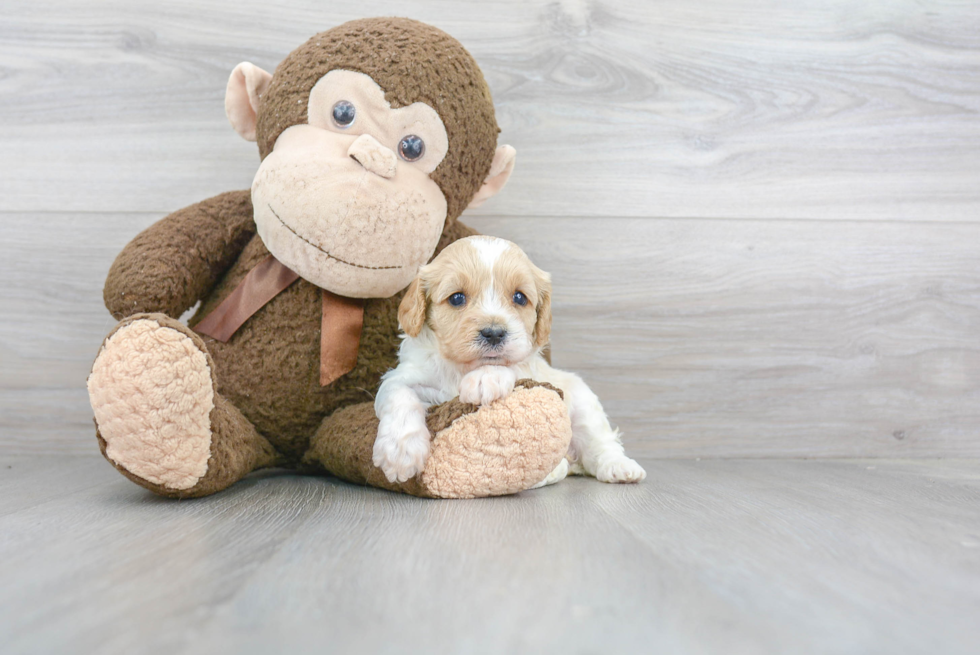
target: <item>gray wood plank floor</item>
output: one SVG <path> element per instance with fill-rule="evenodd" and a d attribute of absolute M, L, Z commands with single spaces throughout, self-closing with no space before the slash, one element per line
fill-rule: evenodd
<path fill-rule="evenodd" d="M 512 497 L 474 501 L 428 501 L 346 485 L 335 480 L 272 473 L 255 475 L 219 496 L 199 501 L 166 501 L 132 485 L 101 460 L 93 457 L 7 458 L 0 460 L 0 638 L 3 653 L 412 652 L 450 653 L 637 652 L 704 653 L 976 653 L 980 628 L 980 460 L 643 461 L 651 476 L 639 486 L 611 486 L 580 478 Z"/>

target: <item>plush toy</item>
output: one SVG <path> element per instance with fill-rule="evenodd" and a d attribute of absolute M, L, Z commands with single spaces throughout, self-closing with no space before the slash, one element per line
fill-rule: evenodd
<path fill-rule="evenodd" d="M 105 339 L 87 381 L 100 447 L 106 458 L 129 480 L 166 497 L 199 497 L 225 489 L 256 468 L 285 467 L 422 496 L 471 497 L 506 494 L 528 489 L 545 478 L 565 455 L 572 430 L 567 412 L 556 390 L 529 382 L 501 401 L 480 408 L 455 401 L 431 409 L 427 422 L 434 439 L 425 470 L 410 480 L 390 482 L 370 461 L 378 423 L 371 403 L 382 374 L 396 364 L 398 302 L 419 268 L 449 243 L 474 232 L 456 220 L 465 208 L 480 204 L 501 189 L 513 169 L 515 150 L 496 144 L 498 130 L 488 87 L 473 58 L 455 39 L 430 26 L 402 18 L 356 20 L 317 35 L 286 57 L 272 75 L 247 62 L 236 67 L 228 82 L 225 105 L 231 124 L 242 137 L 258 142 L 261 162 L 250 191 L 228 192 L 171 214 L 138 235 L 114 261 L 105 284 L 104 303 L 119 323 Z M 187 327 L 176 319 L 200 300 L 201 305 Z"/>

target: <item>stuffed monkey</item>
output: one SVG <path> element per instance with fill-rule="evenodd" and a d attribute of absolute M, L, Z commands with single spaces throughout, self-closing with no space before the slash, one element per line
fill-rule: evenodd
<path fill-rule="evenodd" d="M 571 434 L 569 417 L 556 390 L 530 383 L 499 402 L 480 408 L 453 401 L 430 410 L 431 453 L 424 469 L 412 479 L 389 481 L 370 461 L 378 424 L 372 402 L 382 374 L 397 363 L 399 301 L 418 269 L 449 243 L 474 232 L 457 220 L 464 209 L 480 204 L 502 188 L 514 166 L 512 147 L 496 145 L 498 130 L 488 87 L 473 58 L 455 39 L 430 26 L 402 18 L 356 20 L 317 35 L 287 56 L 272 75 L 247 62 L 236 67 L 227 83 L 226 112 L 235 131 L 258 144 L 261 161 L 250 191 L 230 191 L 173 213 L 145 230 L 124 248 L 111 267 L 104 289 L 105 306 L 120 323 L 106 336 L 87 382 L 102 454 L 129 480 L 167 497 L 200 497 L 225 489 L 256 468 L 285 467 L 309 473 L 329 473 L 350 481 L 428 497 L 476 497 L 520 492 L 543 480 L 565 455 Z M 200 300 L 200 306 L 187 327 L 176 319 Z"/>

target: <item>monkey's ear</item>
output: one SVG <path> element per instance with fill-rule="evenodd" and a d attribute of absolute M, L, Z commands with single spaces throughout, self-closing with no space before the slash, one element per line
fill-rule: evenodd
<path fill-rule="evenodd" d="M 411 337 L 418 337 L 425 322 L 426 314 L 426 294 L 419 276 L 410 284 L 400 304 L 398 314 L 399 325 L 406 334 Z"/>
<path fill-rule="evenodd" d="M 508 180 L 514 168 L 516 157 L 516 150 L 511 146 L 505 145 L 497 148 L 494 157 L 488 176 L 468 206 L 470 209 L 478 207 L 501 190 Z"/>
<path fill-rule="evenodd" d="M 238 134 L 249 141 L 256 141 L 256 134 L 257 114 L 261 98 L 268 88 L 272 78 L 271 74 L 247 61 L 237 65 L 231 74 L 226 89 L 225 106 L 226 114 L 232 126 Z"/>

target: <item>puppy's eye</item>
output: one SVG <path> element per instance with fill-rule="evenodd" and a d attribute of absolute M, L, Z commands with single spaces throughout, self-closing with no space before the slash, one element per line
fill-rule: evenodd
<path fill-rule="evenodd" d="M 466 297 L 465 294 L 461 292 L 457 292 L 450 296 L 448 299 L 449 304 L 455 307 L 459 307 L 464 305 L 466 301 Z"/>
<path fill-rule="evenodd" d="M 347 100 L 341 100 L 334 105 L 332 112 L 334 122 L 341 128 L 349 127 L 353 122 L 356 114 L 354 105 Z"/>
<path fill-rule="evenodd" d="M 412 162 L 418 160 L 423 156 L 425 149 L 424 143 L 422 139 L 415 135 L 410 135 L 403 138 L 398 145 L 398 153 L 405 161 Z"/>
<path fill-rule="evenodd" d="M 515 303 L 521 306 L 526 306 L 528 302 L 527 297 L 522 292 L 518 291 L 514 293 L 513 300 Z"/>

